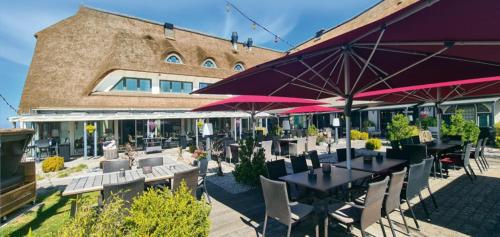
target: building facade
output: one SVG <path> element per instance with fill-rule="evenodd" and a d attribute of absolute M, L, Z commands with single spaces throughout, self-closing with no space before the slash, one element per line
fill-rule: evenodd
<path fill-rule="evenodd" d="M 194 108 L 216 100 L 227 98 L 227 96 L 199 95 L 191 95 L 190 93 L 245 69 L 281 56 L 282 52 L 254 46 L 250 38 L 243 43 L 238 42 L 237 35 L 225 39 L 178 27 L 168 23 L 160 23 L 82 6 L 76 14 L 36 33 L 36 46 L 23 91 L 19 108 L 19 116 L 9 119 L 21 127 L 31 127 L 36 129 L 35 140 L 56 138 L 59 143 L 70 143 L 72 155 L 85 154 L 84 147 L 93 140 L 85 127 L 90 124 L 96 126 L 95 140 L 101 140 L 107 137 L 114 137 L 122 145 L 130 140 L 148 136 L 171 138 L 192 134 L 196 129 L 196 119 L 210 119 L 217 130 L 234 133 L 239 128 L 244 129 L 247 124 L 239 119 L 248 116 L 243 113 L 202 113 L 188 112 Z"/>

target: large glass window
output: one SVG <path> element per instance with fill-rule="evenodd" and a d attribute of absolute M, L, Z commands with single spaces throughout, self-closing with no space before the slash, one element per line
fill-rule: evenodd
<path fill-rule="evenodd" d="M 112 91 L 134 91 L 147 92 L 151 92 L 151 79 L 137 78 L 131 78 L 125 77 L 120 80 L 112 89 Z"/>
<path fill-rule="evenodd" d="M 160 89 L 162 93 L 191 93 L 192 91 L 193 85 L 192 87 L 192 82 L 188 82 L 172 81 L 161 80 L 160 83 Z"/>
<path fill-rule="evenodd" d="M 210 83 L 206 83 L 200 82 L 199 85 L 199 89 L 202 89 L 207 87 L 212 84 Z"/>

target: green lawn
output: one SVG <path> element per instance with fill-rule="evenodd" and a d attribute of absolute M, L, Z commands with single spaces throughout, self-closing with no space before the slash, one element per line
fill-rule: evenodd
<path fill-rule="evenodd" d="M 56 236 L 59 229 L 69 220 L 69 216 L 71 204 L 71 197 L 61 197 L 61 191 L 57 189 L 53 189 L 37 197 L 37 207 L 34 208 L 17 217 L 5 226 L 0 229 L 0 236 L 10 236 L 14 237 L 21 236 L 26 236 L 31 228 L 33 236 Z M 98 193 L 96 192 L 82 196 L 86 199 L 90 199 L 89 202 L 93 200 L 97 205 L 97 199 Z"/>

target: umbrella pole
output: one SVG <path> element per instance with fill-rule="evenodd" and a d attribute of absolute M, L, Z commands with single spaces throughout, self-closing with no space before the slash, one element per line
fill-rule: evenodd
<path fill-rule="evenodd" d="M 435 105 L 437 126 L 437 144 L 441 144 L 441 128 L 442 114 L 439 107 L 437 103 Z"/>

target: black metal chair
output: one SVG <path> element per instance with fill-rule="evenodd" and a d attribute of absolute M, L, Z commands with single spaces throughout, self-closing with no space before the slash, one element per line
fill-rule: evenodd
<path fill-rule="evenodd" d="M 470 179 L 472 183 L 476 178 L 477 178 L 470 164 L 470 158 L 471 144 L 466 142 L 465 147 L 465 148 L 463 152 L 459 154 L 454 154 L 443 157 L 440 161 L 443 164 L 445 164 L 445 172 L 448 173 L 449 166 L 452 165 L 459 165 L 463 167 L 466 174 Z"/>
<path fill-rule="evenodd" d="M 118 159 L 116 160 L 106 160 L 102 161 L 103 174 L 104 173 L 108 173 L 120 171 L 122 169 L 126 170 L 130 170 L 131 169 L 129 160 L 122 159 Z"/>
<path fill-rule="evenodd" d="M 318 154 L 316 150 L 311 150 L 313 151 L 309 151 L 308 154 L 309 158 L 311 161 L 313 169 L 320 168 L 321 166 L 320 160 L 319 159 Z"/>
<path fill-rule="evenodd" d="M 103 188 L 99 202 L 101 206 L 104 205 L 111 200 L 116 196 L 124 200 L 126 207 L 130 207 L 132 201 L 134 197 L 141 195 L 144 189 L 145 178 L 142 177 L 137 179 L 125 182 L 116 183 L 110 184 L 103 184 Z"/>
<path fill-rule="evenodd" d="M 386 151 L 386 158 L 397 159 L 402 159 L 406 160 L 407 159 L 404 155 L 402 151 L 398 149 L 387 148 Z"/>
<path fill-rule="evenodd" d="M 281 159 L 279 160 L 278 160 L 266 162 L 266 167 L 269 179 L 277 181 L 280 181 L 279 178 L 288 175 L 286 168 L 285 160 Z M 287 190 L 290 200 L 294 201 L 299 199 L 306 195 L 306 191 L 302 188 L 298 188 L 295 186 L 291 186 L 287 184 Z"/>
<path fill-rule="evenodd" d="M 336 148 L 337 158 L 337 162 L 341 162 L 346 161 L 346 156 L 347 158 L 346 152 L 346 148 L 338 148 L 337 150 Z M 356 157 L 355 150 L 354 148 L 351 148 L 351 160 L 355 158 Z"/>
<path fill-rule="evenodd" d="M 292 168 L 294 173 L 298 173 L 306 171 L 308 171 L 308 165 L 307 167 L 306 157 L 303 155 L 298 155 L 300 156 L 292 157 L 291 156 L 291 160 Z"/>
<path fill-rule="evenodd" d="M 137 168 L 149 167 L 158 166 L 162 166 L 163 164 L 163 157 L 154 157 L 150 158 L 144 158 L 138 159 L 138 163 Z"/>
<path fill-rule="evenodd" d="M 198 179 L 199 169 L 195 166 L 194 168 L 187 170 L 175 173 L 174 172 L 174 176 L 171 189 L 175 192 L 178 190 L 181 185 L 182 180 L 184 180 L 188 189 L 190 190 L 193 197 L 196 197 L 196 191 L 198 184 Z"/>
<path fill-rule="evenodd" d="M 411 137 L 412 143 L 413 144 L 418 145 L 416 144 L 421 144 L 420 140 L 420 136 L 416 135 L 418 136 L 413 136 Z"/>
<path fill-rule="evenodd" d="M 416 164 L 422 162 L 427 156 L 427 146 L 424 144 L 411 144 L 407 145 L 403 145 L 403 154 L 408 160 L 408 164 Z"/>

